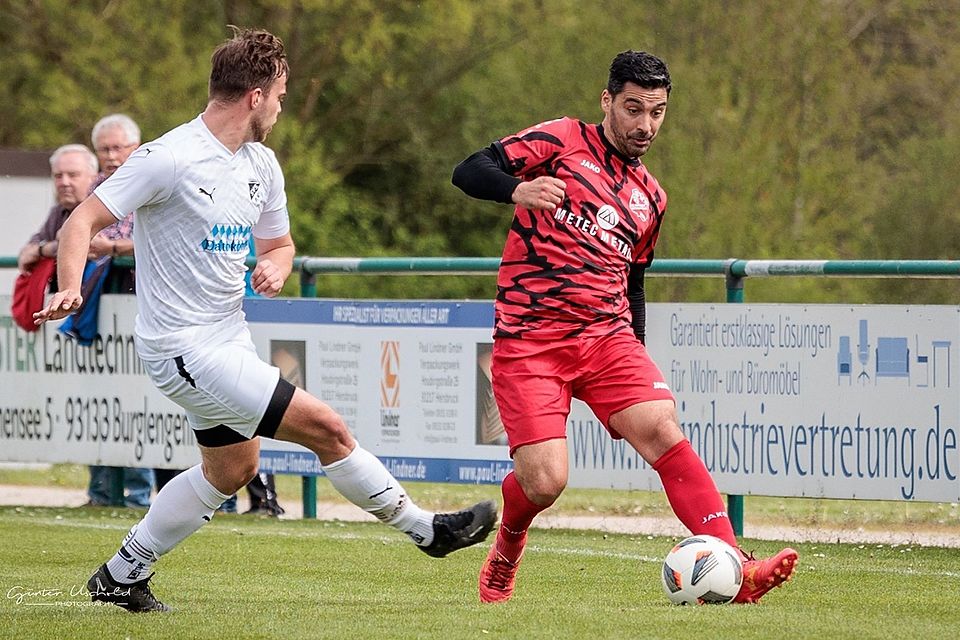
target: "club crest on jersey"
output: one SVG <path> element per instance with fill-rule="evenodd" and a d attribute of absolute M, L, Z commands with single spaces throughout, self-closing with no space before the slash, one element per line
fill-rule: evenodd
<path fill-rule="evenodd" d="M 633 188 L 628 205 L 631 211 L 637 214 L 643 223 L 647 221 L 647 213 L 651 207 L 648 199 L 644 193 L 638 188 Z"/>
<path fill-rule="evenodd" d="M 263 203 L 264 195 L 261 182 L 254 180 L 249 180 L 248 183 L 249 196 L 251 201 L 256 205 Z"/>
<path fill-rule="evenodd" d="M 214 225 L 206 237 L 200 244 L 201 250 L 211 253 L 230 253 L 247 252 L 249 248 L 249 239 L 252 232 L 252 226 L 248 225 L 230 224 L 222 223 Z"/>
<path fill-rule="evenodd" d="M 610 205 L 603 205 L 598 209 L 596 216 L 598 225 L 603 229 L 608 231 L 613 229 L 619 224 L 619 213 Z"/>

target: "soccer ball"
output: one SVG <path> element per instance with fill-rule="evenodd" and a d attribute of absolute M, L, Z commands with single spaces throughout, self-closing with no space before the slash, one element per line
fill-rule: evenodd
<path fill-rule="evenodd" d="M 721 539 L 708 535 L 697 535 L 685 539 L 672 548 L 665 558 L 662 568 L 662 584 L 666 595 L 673 604 L 722 604 L 730 602 L 738 593 L 742 582 L 742 571 L 741 562 L 735 549 Z"/>

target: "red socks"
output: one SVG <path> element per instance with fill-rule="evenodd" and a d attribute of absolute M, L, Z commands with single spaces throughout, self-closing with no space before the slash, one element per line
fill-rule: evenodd
<path fill-rule="evenodd" d="M 702 461 L 696 454 L 688 441 L 684 439 L 669 450 L 654 463 L 653 467 L 658 473 L 672 508 L 679 519 L 693 534 L 708 534 L 721 539 L 736 548 L 738 544 L 722 498 L 713 480 Z M 527 531 L 535 516 L 550 506 L 539 506 L 528 499 L 512 471 L 504 479 L 502 485 L 503 504 L 501 524 L 497 540 L 498 551 L 511 561 L 516 561 L 522 553 Z"/>
<path fill-rule="evenodd" d="M 735 548 L 738 546 L 724 503 L 713 480 L 702 461 L 693 450 L 688 440 L 683 439 L 653 463 L 653 467 L 658 473 L 669 501 L 677 517 L 693 534 L 705 534 L 714 536 L 723 540 Z"/>
<path fill-rule="evenodd" d="M 549 507 L 538 505 L 529 500 L 516 478 L 514 473 L 510 472 L 504 479 L 502 483 L 503 506 L 500 527 L 497 540 L 498 551 L 512 562 L 516 562 L 522 554 L 526 538 L 526 532 L 536 515 Z"/>

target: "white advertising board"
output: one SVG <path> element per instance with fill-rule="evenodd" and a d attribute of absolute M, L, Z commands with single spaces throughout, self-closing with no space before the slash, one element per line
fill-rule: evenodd
<path fill-rule="evenodd" d="M 655 304 L 648 313 L 648 344 L 677 398 L 680 424 L 724 493 L 903 500 L 957 501 L 960 496 L 958 436 L 960 425 L 960 357 L 960 308 L 937 306 L 673 305 Z M 592 440 L 573 455 L 571 479 L 580 486 L 627 486 L 643 462 L 606 440 L 606 455 L 598 455 Z M 586 425 L 572 419 L 571 435 Z"/>
<path fill-rule="evenodd" d="M 399 479 L 478 483 L 498 483 L 512 468 L 499 418 L 483 364 L 489 357 L 493 316 L 492 304 L 484 302 L 425 302 L 297 300 L 276 303 L 268 300 L 247 300 L 244 306 L 259 353 L 279 366 L 286 377 L 326 402 L 341 414 L 363 446 L 378 455 Z M 294 445 L 271 441 L 264 443 L 260 467 L 277 472 L 319 472 L 315 457 Z"/>
<path fill-rule="evenodd" d="M 937 501 L 960 499 L 960 392 L 960 308 L 935 306 L 748 305 L 650 304 L 648 311 L 648 345 L 677 397 L 681 426 L 725 493 Z M 342 414 L 362 444 L 379 456 L 399 479 L 497 484 L 512 467 L 487 378 L 493 314 L 491 302 L 298 300 L 247 300 L 245 308 L 259 354 L 279 367 L 286 378 L 324 400 Z M 132 353 L 133 299 L 121 296 L 104 296 L 100 347 L 76 348 L 50 327 L 33 335 L 18 330 L 6 314 L 10 299 L 0 299 L 0 459 L 186 467 L 197 460 L 193 436 L 180 410 L 153 389 Z M 571 486 L 657 489 L 658 477 L 624 442 L 612 440 L 586 406 L 575 400 L 568 423 Z M 309 475 L 321 472 L 315 456 L 295 445 L 264 440 L 260 464 L 264 471 Z"/>
<path fill-rule="evenodd" d="M 99 322 L 100 334 L 91 347 L 81 347 L 56 331 L 56 324 L 44 326 L 32 334 L 19 329 L 10 315 L 10 296 L 0 296 L 0 460 L 30 462 L 65 462 L 159 468 L 187 468 L 200 461 L 194 436 L 181 409 L 154 389 L 134 351 L 133 332 L 136 304 L 134 296 L 106 295 L 101 298 Z"/>

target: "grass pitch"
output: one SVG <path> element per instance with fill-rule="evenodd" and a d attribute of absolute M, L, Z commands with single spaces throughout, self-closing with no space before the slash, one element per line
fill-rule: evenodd
<path fill-rule="evenodd" d="M 160 561 L 153 584 L 156 594 L 176 610 L 169 614 L 131 615 L 113 606 L 89 607 L 82 587 L 89 576 L 114 550 L 141 513 L 122 509 L 56 509 L 0 507 L 0 638 L 232 638 L 438 638 L 697 638 L 954 638 L 960 625 L 960 554 L 957 550 L 909 546 L 801 544 L 797 578 L 755 606 L 677 607 L 669 604 L 660 588 L 660 562 L 674 539 L 554 530 L 533 530 L 514 599 L 503 605 L 481 605 L 477 599 L 476 576 L 487 546 L 469 548 L 442 560 L 430 559 L 393 530 L 378 524 L 280 520 L 220 515 Z M 776 543 L 749 541 L 744 546 L 765 555 L 779 549 Z"/>

